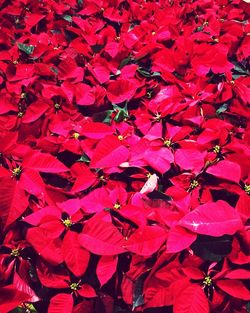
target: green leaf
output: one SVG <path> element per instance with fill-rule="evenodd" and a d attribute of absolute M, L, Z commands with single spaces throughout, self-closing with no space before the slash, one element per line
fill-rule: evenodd
<path fill-rule="evenodd" d="M 117 113 L 114 119 L 116 122 L 120 122 L 124 120 L 124 119 L 129 117 L 127 106 L 127 102 L 123 108 L 118 106 L 119 105 L 113 104 L 114 111 L 117 112 Z"/>
<path fill-rule="evenodd" d="M 217 109 L 216 114 L 219 115 L 222 113 L 226 112 L 228 108 L 229 104 L 227 103 L 225 103 Z"/>
<path fill-rule="evenodd" d="M 194 34 L 195 33 L 203 31 L 204 27 L 203 25 L 199 26 L 194 30 Z"/>
<path fill-rule="evenodd" d="M 29 303 L 25 303 L 25 307 L 18 306 L 18 307 L 13 310 L 12 310 L 8 313 L 28 313 L 26 312 L 32 313 L 36 313 L 37 311 L 34 306 L 33 304 Z"/>
<path fill-rule="evenodd" d="M 111 122 L 111 116 L 113 112 L 113 110 L 106 110 L 106 111 L 95 113 L 93 116 L 93 121 L 96 122 L 102 122 L 108 124 L 112 123 Z"/>
<path fill-rule="evenodd" d="M 244 68 L 244 66 L 238 63 L 239 64 L 236 64 L 233 70 L 235 72 L 236 72 L 247 75 L 249 74 L 246 68 Z"/>
<path fill-rule="evenodd" d="M 51 32 L 53 34 L 61 34 L 61 30 L 57 29 L 52 29 Z"/>
<path fill-rule="evenodd" d="M 34 46 L 32 45 L 27 45 L 22 43 L 18 43 L 18 46 L 19 50 L 23 51 L 24 52 L 29 55 L 33 53 L 34 49 Z"/>
<path fill-rule="evenodd" d="M 243 64 L 239 63 L 235 63 L 235 66 L 233 70 L 232 69 L 233 76 L 232 74 L 233 79 L 236 79 L 243 76 L 248 76 L 250 75 L 249 71 L 245 68 Z"/>
<path fill-rule="evenodd" d="M 50 70 L 53 72 L 57 75 L 58 73 L 58 69 L 54 67 L 50 67 Z"/>
<path fill-rule="evenodd" d="M 147 78 L 154 77 L 160 77 L 161 75 L 161 73 L 159 72 L 152 72 L 152 73 L 148 70 L 145 69 L 141 67 L 140 66 L 137 70 L 141 75 Z"/>
<path fill-rule="evenodd" d="M 144 282 L 147 276 L 148 276 L 148 272 L 147 272 L 145 273 L 144 273 L 140 276 L 139 277 L 135 282 L 133 290 L 133 299 L 132 310 L 133 310 L 138 307 L 144 304 L 143 293 L 143 288 Z"/>
<path fill-rule="evenodd" d="M 191 249 L 193 250 L 195 254 L 205 260 L 213 262 L 218 262 L 222 260 L 225 256 L 231 252 L 232 246 L 232 236 L 228 235 L 224 235 L 220 237 L 215 237 L 204 235 L 198 235 L 198 237 L 196 241 L 191 245 Z"/>
<path fill-rule="evenodd" d="M 72 16 L 68 15 L 64 15 L 63 18 L 65 20 L 69 22 L 72 22 Z"/>
<path fill-rule="evenodd" d="M 137 70 L 141 75 L 147 78 L 154 77 L 160 77 L 161 75 L 161 73 L 159 72 L 152 72 L 152 73 L 148 70 L 145 69 L 141 67 L 140 66 Z"/>
<path fill-rule="evenodd" d="M 250 303 L 249 301 L 246 305 L 247 313 L 250 313 Z"/>
<path fill-rule="evenodd" d="M 141 75 L 147 78 L 151 77 L 151 76 L 150 72 L 140 67 L 136 70 L 141 74 Z"/>
<path fill-rule="evenodd" d="M 81 162 L 89 163 L 90 162 L 90 158 L 87 156 L 88 155 L 84 153 L 84 154 L 80 157 L 81 158 L 76 161 Z"/>
<path fill-rule="evenodd" d="M 151 77 L 160 77 L 161 75 L 161 73 L 159 72 L 153 72 L 151 75 Z"/>
<path fill-rule="evenodd" d="M 119 69 L 123 68 L 123 67 L 131 62 L 131 56 L 129 55 L 128 57 L 122 60 L 118 68 Z"/>

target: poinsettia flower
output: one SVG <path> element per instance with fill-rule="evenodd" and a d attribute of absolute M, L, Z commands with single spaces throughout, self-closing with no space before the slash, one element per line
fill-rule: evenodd
<path fill-rule="evenodd" d="M 19 291 L 14 284 L 11 284 L 0 288 L 1 292 L 1 300 L 0 309 L 5 313 L 9 312 L 9 311 L 14 309 L 19 305 L 24 302 L 28 302 L 31 300 L 31 296 L 27 293 L 24 291 Z"/>
<path fill-rule="evenodd" d="M 249 74 L 249 5 L 243 0 L 197 1 L 138 1 L 106 0 L 26 1 L 1 1 L 0 66 L 0 238 L 0 275 L 2 299 L 0 311 L 7 312 L 12 310 L 75 313 L 96 311 L 111 313 L 123 302 L 124 310 L 142 311 L 167 306 L 176 313 L 243 312 L 249 299 L 248 280 L 249 246 L 249 149 L 250 129 L 248 124 Z M 228 248 L 226 254 L 218 255 L 205 253 L 207 245 L 205 237 L 213 249 Z"/>
<path fill-rule="evenodd" d="M 87 298 L 91 298 L 96 297 L 96 294 L 94 290 L 91 286 L 87 284 L 83 284 L 81 285 L 78 283 L 70 283 L 69 288 L 72 292 L 70 293 L 72 294 L 60 293 L 51 298 L 48 310 L 48 313 L 58 312 L 59 308 L 61 312 L 65 312 L 72 313 L 73 311 L 73 305 L 74 301 L 73 294 Z"/>
<path fill-rule="evenodd" d="M 1 184 L 2 196 L 2 201 L 4 202 L 3 213 L 5 217 L 5 227 L 6 227 L 15 221 L 24 212 L 28 205 L 27 193 L 38 195 L 45 192 L 44 187 L 44 183 L 38 172 L 51 172 L 58 173 L 68 171 L 68 169 L 63 164 L 50 154 L 37 152 L 26 155 L 22 163 L 16 162 L 9 162 L 6 157 L 6 161 L 10 168 L 9 170 L 2 168 L 3 173 L 1 179 L 5 183 Z"/>
<path fill-rule="evenodd" d="M 216 286 L 225 293 L 226 293 L 234 297 L 239 298 L 245 300 L 249 300 L 249 292 L 247 288 L 241 280 L 248 279 L 249 273 L 247 270 L 232 270 L 227 267 L 226 263 L 224 263 L 224 267 L 220 272 L 216 271 L 215 267 L 216 263 L 214 264 L 212 263 L 209 267 L 207 273 L 203 273 L 197 269 L 187 268 L 187 271 L 184 267 L 184 273 L 190 278 L 196 280 L 202 280 L 203 287 L 208 296 L 212 302 L 213 297 L 212 290 L 215 290 L 215 286 Z M 235 285 L 237 288 L 235 289 Z"/>

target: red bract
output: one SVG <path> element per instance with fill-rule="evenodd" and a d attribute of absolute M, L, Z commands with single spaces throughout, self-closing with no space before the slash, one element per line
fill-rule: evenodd
<path fill-rule="evenodd" d="M 129 150 L 125 147 L 117 137 L 110 135 L 111 136 L 107 136 L 100 140 L 94 151 L 90 166 L 92 168 L 104 168 L 118 166 L 127 160 L 129 154 Z"/>
<path fill-rule="evenodd" d="M 179 225 L 188 229 L 196 233 L 207 235 L 216 236 L 221 236 L 225 234 L 231 235 L 238 231 L 242 229 L 243 225 L 239 215 L 234 208 L 233 208 L 225 202 L 221 200 L 215 203 L 208 203 L 200 206 L 195 209 L 191 212 L 186 215 L 179 221 Z"/>
<path fill-rule="evenodd" d="M 135 93 L 137 88 L 136 83 L 128 80 L 116 80 L 118 81 L 111 82 L 108 87 L 107 92 L 107 96 L 109 100 L 113 103 L 122 103 L 122 102 L 131 100 Z"/>
<path fill-rule="evenodd" d="M 15 313 L 83 313 L 143 312 L 206 313 L 243 313 L 249 310 L 249 272 L 247 267 L 250 256 L 249 208 L 250 186 L 249 166 L 250 150 L 249 104 L 250 94 L 249 22 L 250 4 L 246 0 L 192 1 L 86 0 L 0 1 L 0 265 L 0 312 Z"/>

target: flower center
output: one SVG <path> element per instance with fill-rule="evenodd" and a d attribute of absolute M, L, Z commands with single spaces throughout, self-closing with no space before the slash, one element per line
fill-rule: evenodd
<path fill-rule="evenodd" d="M 22 94 L 21 92 L 20 98 L 23 99 L 27 97 L 27 95 L 24 91 Z"/>
<path fill-rule="evenodd" d="M 149 100 L 152 96 L 152 91 L 147 91 L 147 95 L 146 93 L 147 98 L 149 98 Z"/>
<path fill-rule="evenodd" d="M 106 182 L 106 179 L 104 175 L 101 175 L 99 178 L 100 181 L 105 182 Z"/>
<path fill-rule="evenodd" d="M 12 174 L 15 178 L 16 177 L 20 176 L 22 170 L 21 167 L 17 167 L 12 170 Z"/>
<path fill-rule="evenodd" d="M 170 139 L 168 139 L 164 140 L 164 144 L 163 142 L 164 146 L 169 147 L 170 147 L 172 143 Z"/>
<path fill-rule="evenodd" d="M 79 138 L 80 134 L 78 132 L 74 132 L 73 135 L 74 138 L 77 139 Z"/>
<path fill-rule="evenodd" d="M 20 255 L 19 250 L 20 249 L 13 249 L 10 254 L 11 256 L 18 257 Z"/>
<path fill-rule="evenodd" d="M 197 188 L 199 186 L 199 182 L 196 180 L 192 180 L 190 184 L 190 188 L 193 189 Z"/>
<path fill-rule="evenodd" d="M 74 291 L 78 290 L 79 288 L 79 284 L 77 283 L 71 283 L 70 285 L 70 289 Z"/>
<path fill-rule="evenodd" d="M 121 141 L 125 138 L 121 135 L 118 135 L 118 139 Z"/>
<path fill-rule="evenodd" d="M 213 152 L 215 153 L 219 153 L 221 149 L 221 148 L 219 145 L 215 145 L 213 148 Z"/>
<path fill-rule="evenodd" d="M 212 285 L 212 280 L 210 276 L 206 276 L 203 281 L 203 284 L 209 287 L 210 286 Z"/>
<path fill-rule="evenodd" d="M 68 218 L 63 220 L 62 221 L 63 225 L 67 228 L 71 227 L 73 225 L 72 221 Z"/>
<path fill-rule="evenodd" d="M 119 210 L 121 206 L 118 202 L 114 204 L 113 208 L 117 210 Z"/>
<path fill-rule="evenodd" d="M 18 111 L 18 115 L 17 113 L 18 117 L 22 118 L 20 117 L 23 117 L 24 113 L 25 112 L 20 111 L 19 113 Z"/>
<path fill-rule="evenodd" d="M 161 118 L 161 114 L 157 112 L 155 115 L 155 120 L 158 122 L 160 122 Z"/>
<path fill-rule="evenodd" d="M 60 105 L 59 103 L 55 103 L 54 106 L 55 109 L 58 110 L 59 110 L 61 106 Z"/>
<path fill-rule="evenodd" d="M 245 183 L 244 189 L 247 194 L 250 195 L 250 185 L 246 184 Z"/>

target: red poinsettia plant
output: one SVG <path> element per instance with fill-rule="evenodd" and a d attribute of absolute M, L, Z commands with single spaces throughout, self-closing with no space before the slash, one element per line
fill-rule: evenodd
<path fill-rule="evenodd" d="M 0 0 L 0 294 L 0 313 L 7 313 L 114 313 L 144 312 L 203 313 L 250 313 L 250 171 L 250 3 L 245 0 L 151 0 L 41 0 Z"/>

